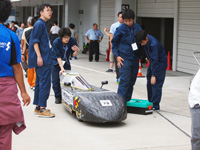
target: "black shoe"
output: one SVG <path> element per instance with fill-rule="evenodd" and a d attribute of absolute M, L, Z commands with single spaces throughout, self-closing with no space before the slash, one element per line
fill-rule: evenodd
<path fill-rule="evenodd" d="M 100 60 L 95 60 L 97 62 Z"/>
<path fill-rule="evenodd" d="M 92 62 L 92 60 L 89 60 L 89 62 Z"/>
<path fill-rule="evenodd" d="M 113 69 L 109 69 L 105 72 L 113 72 Z"/>
<path fill-rule="evenodd" d="M 60 104 L 61 102 L 61 97 L 57 97 L 56 99 L 55 97 L 55 102 L 56 104 Z"/>

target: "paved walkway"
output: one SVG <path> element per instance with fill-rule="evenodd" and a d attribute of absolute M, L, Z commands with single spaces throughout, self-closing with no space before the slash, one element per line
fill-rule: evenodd
<path fill-rule="evenodd" d="M 128 118 L 124 122 L 111 124 L 95 124 L 83 122 L 78 122 L 75 117 L 70 115 L 61 104 L 54 104 L 54 94 L 51 89 L 50 97 L 48 101 L 48 107 L 57 114 L 55 118 L 47 119 L 39 118 L 33 114 L 34 106 L 23 107 L 27 126 L 27 129 L 18 136 L 13 134 L 13 150 L 65 150 L 69 149 L 78 150 L 190 150 L 190 131 L 191 121 L 187 99 L 189 90 L 189 83 L 192 75 L 179 72 L 167 71 L 167 75 L 163 89 L 163 95 L 161 103 L 161 110 L 159 113 L 155 112 L 151 115 L 145 115 L 128 114 Z M 77 60 L 72 60 L 72 70 L 78 72 L 91 84 L 97 86 L 101 86 L 101 81 L 108 80 L 109 84 L 103 87 L 112 91 L 117 91 L 117 86 L 115 77 L 115 73 L 108 73 L 104 72 L 109 68 L 109 63 L 105 61 L 105 56 L 100 56 L 100 62 L 88 62 L 88 54 L 80 54 Z M 134 89 L 133 98 L 143 99 L 147 99 L 146 86 L 146 78 L 138 78 Z M 27 89 L 33 101 L 34 93 L 28 86 L 27 81 L 26 82 Z M 143 75 L 146 75 L 146 68 L 142 68 Z"/>

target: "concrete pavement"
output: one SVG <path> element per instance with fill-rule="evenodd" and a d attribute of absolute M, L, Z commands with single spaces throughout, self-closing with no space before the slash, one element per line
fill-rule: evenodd
<path fill-rule="evenodd" d="M 13 150 L 65 150 L 69 149 L 78 150 L 187 150 L 191 149 L 190 142 L 190 131 L 191 121 L 187 99 L 189 91 L 189 82 L 192 76 L 192 75 L 179 72 L 167 71 L 167 75 L 163 89 L 163 94 L 161 104 L 161 110 L 159 113 L 155 112 L 151 115 L 144 115 L 128 114 L 128 118 L 124 122 L 108 124 L 95 124 L 77 121 L 75 117 L 69 114 L 65 109 L 63 105 L 54 103 L 54 94 L 52 90 L 48 101 L 48 107 L 51 111 L 56 113 L 56 118 L 40 118 L 34 115 L 33 111 L 35 106 L 31 105 L 27 107 L 23 107 L 27 129 L 19 135 L 17 136 L 13 134 Z M 105 56 L 100 56 L 100 62 L 88 62 L 88 54 L 80 54 L 77 61 L 76 59 L 71 61 L 73 71 L 77 71 L 91 84 L 97 86 L 101 86 L 101 81 L 108 80 L 109 84 L 103 87 L 112 91 L 117 91 L 117 86 L 115 77 L 115 73 L 108 73 L 104 72 L 109 68 L 109 63 L 105 61 Z M 143 99 L 147 99 L 146 86 L 146 78 L 138 78 L 134 88 L 133 98 Z M 34 92 L 29 87 L 25 80 L 27 89 L 33 102 Z M 146 68 L 142 68 L 143 75 L 146 75 Z"/>

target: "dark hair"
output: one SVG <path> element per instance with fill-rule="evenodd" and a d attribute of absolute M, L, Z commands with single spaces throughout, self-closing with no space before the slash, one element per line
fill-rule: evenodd
<path fill-rule="evenodd" d="M 15 21 L 12 21 L 10 22 L 15 24 Z"/>
<path fill-rule="evenodd" d="M 129 9 L 127 9 L 123 11 L 122 16 L 123 19 L 134 19 L 135 18 L 135 14 L 133 10 Z"/>
<path fill-rule="evenodd" d="M 54 24 L 58 25 L 58 22 L 56 21 L 54 21 Z"/>
<path fill-rule="evenodd" d="M 58 33 L 58 35 L 60 38 L 64 38 L 62 37 L 67 36 L 71 37 L 71 32 L 69 28 L 64 27 L 60 29 Z"/>
<path fill-rule="evenodd" d="M 39 10 L 39 14 L 41 10 L 42 12 L 46 6 L 47 8 L 50 7 L 51 9 L 51 5 L 49 4 L 44 4 L 40 5 L 40 6 L 38 10 Z"/>
<path fill-rule="evenodd" d="M 15 24 L 18 25 L 18 23 L 19 22 L 15 21 Z"/>
<path fill-rule="evenodd" d="M 93 26 L 98 25 L 95 23 L 93 23 Z"/>
<path fill-rule="evenodd" d="M 142 30 L 145 30 L 145 26 L 143 25 L 141 25 Z"/>
<path fill-rule="evenodd" d="M 136 43 L 140 43 L 139 44 L 144 40 L 146 40 L 146 37 L 147 35 L 145 31 L 139 30 L 141 31 L 139 31 L 135 33 L 135 37 Z"/>
<path fill-rule="evenodd" d="M 0 22 L 4 23 L 8 18 L 10 16 L 11 10 L 12 5 L 11 4 L 10 0 L 0 0 Z"/>
<path fill-rule="evenodd" d="M 122 11 L 121 11 L 119 12 L 118 12 L 117 16 L 119 17 L 120 14 L 122 14 Z"/>
<path fill-rule="evenodd" d="M 36 17 L 33 17 L 31 21 L 31 25 L 34 26 L 34 25 L 37 21 L 39 17 L 38 16 L 34 16 Z"/>
<path fill-rule="evenodd" d="M 70 23 L 69 26 L 71 29 L 74 29 L 75 27 L 76 26 L 72 23 Z"/>

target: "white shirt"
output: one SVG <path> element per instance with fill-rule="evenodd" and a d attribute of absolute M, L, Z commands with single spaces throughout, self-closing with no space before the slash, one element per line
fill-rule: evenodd
<path fill-rule="evenodd" d="M 113 23 L 110 28 L 110 34 L 111 32 L 114 36 L 114 34 L 116 30 L 116 28 L 117 28 L 121 25 L 120 22 L 115 22 L 117 23 Z"/>
<path fill-rule="evenodd" d="M 61 29 L 57 26 L 52 26 L 51 30 L 52 32 L 52 34 L 58 34 L 58 31 Z"/>
<path fill-rule="evenodd" d="M 193 79 L 190 87 L 190 90 L 188 98 L 189 104 L 192 109 L 194 106 L 194 105 L 199 104 L 200 106 L 200 68 L 197 73 Z"/>

